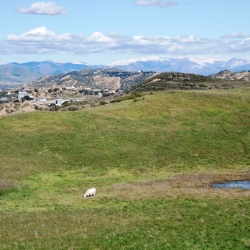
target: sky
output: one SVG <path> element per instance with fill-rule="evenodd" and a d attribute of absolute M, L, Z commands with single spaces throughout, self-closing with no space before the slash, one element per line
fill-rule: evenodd
<path fill-rule="evenodd" d="M 26 0 L 0 0 L 0 64 L 15 62 L 21 63 L 31 61 L 40 61 L 51 60 L 61 62 L 75 62 L 91 64 L 109 64 L 119 61 L 124 61 L 136 58 L 166 57 L 175 58 L 183 57 L 198 61 L 228 60 L 232 57 L 250 60 L 250 18 L 249 14 L 250 0 L 69 0 L 42 1 Z"/>

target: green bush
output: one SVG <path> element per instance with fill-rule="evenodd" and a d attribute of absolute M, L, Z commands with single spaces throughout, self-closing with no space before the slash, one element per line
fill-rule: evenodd
<path fill-rule="evenodd" d="M 69 112 L 70 111 L 74 111 L 79 110 L 79 107 L 76 105 L 72 105 L 68 107 Z"/>
<path fill-rule="evenodd" d="M 104 101 L 100 101 L 100 105 L 104 105 L 108 104 L 108 103 Z"/>
<path fill-rule="evenodd" d="M 130 97 L 130 99 L 134 99 L 137 98 L 142 97 L 142 92 L 133 92 Z"/>
<path fill-rule="evenodd" d="M 25 100 L 30 101 L 28 100 L 32 100 L 34 99 L 28 96 L 25 96 L 21 99 Z"/>
<path fill-rule="evenodd" d="M 111 101 L 110 103 L 114 103 L 123 101 L 128 100 L 139 98 L 143 96 L 143 93 L 141 92 L 132 92 L 132 93 L 131 95 L 127 95 L 121 96 L 116 99 Z"/>

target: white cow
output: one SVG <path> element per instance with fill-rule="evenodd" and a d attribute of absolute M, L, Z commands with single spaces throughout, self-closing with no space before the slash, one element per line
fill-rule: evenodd
<path fill-rule="evenodd" d="M 83 197 L 86 198 L 86 197 L 95 196 L 96 192 L 96 188 L 91 188 L 87 190 Z"/>

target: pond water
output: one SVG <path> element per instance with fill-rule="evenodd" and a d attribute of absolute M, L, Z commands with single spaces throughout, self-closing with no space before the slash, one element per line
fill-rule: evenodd
<path fill-rule="evenodd" d="M 218 188 L 235 188 L 250 189 L 250 181 L 246 180 L 248 181 L 230 181 L 222 183 L 217 183 L 213 184 L 213 187 Z"/>

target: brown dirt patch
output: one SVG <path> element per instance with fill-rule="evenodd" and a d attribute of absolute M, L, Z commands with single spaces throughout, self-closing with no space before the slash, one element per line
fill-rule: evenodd
<path fill-rule="evenodd" d="M 135 200 L 147 198 L 151 197 L 153 198 L 166 197 L 170 198 L 187 197 L 201 198 L 205 196 L 215 196 L 227 198 L 234 198 L 250 197 L 250 190 L 240 189 L 223 189 L 213 188 L 212 185 L 213 183 L 222 182 L 233 180 L 250 180 L 250 172 L 244 172 L 246 173 L 230 174 L 209 174 L 205 173 L 195 174 L 183 174 L 174 176 L 168 179 L 161 179 L 150 181 L 144 181 L 132 183 L 114 184 L 111 188 L 107 188 L 106 192 L 108 197 L 112 198 L 111 197 L 128 200 Z"/>

